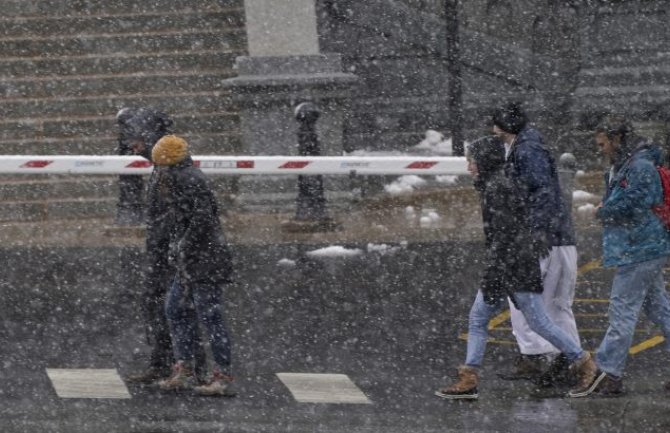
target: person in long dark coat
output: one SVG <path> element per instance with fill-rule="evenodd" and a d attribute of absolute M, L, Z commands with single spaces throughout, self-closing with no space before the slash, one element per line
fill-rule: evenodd
<path fill-rule="evenodd" d="M 465 365 L 458 369 L 459 380 L 455 383 L 436 391 L 437 396 L 448 399 L 478 399 L 479 369 L 483 361 L 488 337 L 488 323 L 493 316 L 507 306 L 507 297 L 511 299 L 523 313 L 532 329 L 560 349 L 572 364 L 572 370 L 581 382 L 591 381 L 597 369 L 588 352 L 583 351 L 571 338 L 547 317 L 542 300 L 542 283 L 539 260 L 540 252 L 532 238 L 529 222 L 529 213 L 513 182 L 505 176 L 503 169 L 504 157 L 504 148 L 501 142 L 492 137 L 472 143 L 467 149 L 468 169 L 475 179 L 475 186 L 480 194 L 487 248 L 486 267 L 479 289 L 469 315 L 469 329 Z"/>
<path fill-rule="evenodd" d="M 174 223 L 170 236 L 170 257 L 176 268 L 176 274 L 166 301 L 165 310 L 170 327 L 175 361 L 172 376 L 158 383 L 162 390 L 193 389 L 197 394 L 229 396 L 234 395 L 231 365 L 231 342 L 222 316 L 221 293 L 224 286 L 232 281 L 232 257 L 221 226 L 216 199 L 203 172 L 192 163 L 186 140 L 169 134 L 158 141 L 152 151 L 152 160 L 159 168 L 158 187 L 166 199 L 174 216 Z M 214 367 L 209 383 L 197 386 L 194 369 L 199 323 L 203 325 L 212 351 Z"/>

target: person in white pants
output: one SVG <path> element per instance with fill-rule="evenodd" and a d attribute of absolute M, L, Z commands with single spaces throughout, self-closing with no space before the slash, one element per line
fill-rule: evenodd
<path fill-rule="evenodd" d="M 563 200 L 554 159 L 544 145 L 540 133 L 528 125 L 528 118 L 517 103 L 510 103 L 495 112 L 493 118 L 493 133 L 504 142 L 506 153 L 505 174 L 516 183 L 519 193 L 525 202 L 529 203 L 531 228 L 535 244 L 544 251 L 540 263 L 543 279 L 543 297 L 548 317 L 581 347 L 572 307 L 574 299 L 577 273 L 577 254 L 570 210 Z M 556 348 L 531 330 L 523 316 L 510 302 L 512 327 L 521 355 L 512 372 L 500 374 L 503 379 L 534 379 L 539 377 L 541 384 L 550 385 L 563 378 L 567 378 L 567 361 Z M 545 370 L 545 360 L 551 360 L 550 368 Z"/>
<path fill-rule="evenodd" d="M 577 273 L 577 251 L 574 245 L 552 247 L 548 256 L 540 260 L 540 264 L 543 281 L 543 297 L 546 311 L 548 316 L 555 324 L 569 335 L 578 344 L 580 340 L 572 307 L 574 301 Z M 510 302 L 511 319 L 513 332 L 522 355 L 531 356 L 539 356 L 553 360 L 559 359 L 560 351 L 547 341 L 531 330 L 522 313 Z M 563 361 L 562 357 L 558 362 Z"/>

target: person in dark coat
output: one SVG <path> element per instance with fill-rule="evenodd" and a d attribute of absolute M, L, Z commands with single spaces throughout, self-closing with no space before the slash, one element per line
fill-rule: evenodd
<path fill-rule="evenodd" d="M 170 257 L 176 268 L 176 273 L 165 306 L 171 333 L 175 362 L 172 375 L 158 384 L 163 391 L 191 389 L 202 395 L 232 396 L 231 343 L 222 315 L 221 294 L 222 288 L 232 280 L 232 257 L 222 229 L 216 199 L 203 172 L 194 166 L 185 140 L 172 134 L 160 139 L 152 151 L 152 160 L 159 168 L 159 184 L 160 194 L 164 195 L 174 216 L 174 225 L 170 233 Z M 194 363 L 199 323 L 203 325 L 212 351 L 214 367 L 209 383 L 197 386 L 194 370 Z"/>
<path fill-rule="evenodd" d="M 542 283 L 539 261 L 540 252 L 532 241 L 532 233 L 529 223 L 529 211 L 517 191 L 515 185 L 503 172 L 504 146 L 497 138 L 490 137 L 471 144 L 467 150 L 468 169 L 475 179 L 475 186 L 480 194 L 487 249 L 486 266 L 480 286 L 469 315 L 469 327 L 465 365 L 458 369 L 459 380 L 455 383 L 436 391 L 437 396 L 448 399 L 478 399 L 479 370 L 483 360 L 488 338 L 488 323 L 493 316 L 507 306 L 508 296 L 523 313 L 532 329 L 560 349 L 572 363 L 575 374 L 583 381 L 591 381 L 597 369 L 590 355 L 573 342 L 570 337 L 553 323 L 546 314 L 542 297 Z"/>
<path fill-rule="evenodd" d="M 564 202 L 554 159 L 544 144 L 540 133 L 529 125 L 528 118 L 518 103 L 511 102 L 496 110 L 492 117 L 494 134 L 503 141 L 506 151 L 505 173 L 513 180 L 523 201 L 528 205 L 530 226 L 535 244 L 541 251 L 540 265 L 543 278 L 543 296 L 547 315 L 580 346 L 581 342 L 572 308 L 576 289 L 578 256 L 570 210 Z M 569 380 L 568 362 L 558 349 L 531 330 L 524 316 L 514 305 L 510 304 L 512 329 L 521 353 L 512 370 L 498 374 L 505 379 L 536 379 L 541 386 L 550 386 Z M 544 365 L 547 360 L 552 360 L 549 367 L 545 372 Z"/>
<path fill-rule="evenodd" d="M 140 306 L 145 324 L 146 339 L 151 349 L 149 364 L 145 370 L 128 376 L 127 381 L 131 383 L 150 384 L 169 375 L 174 361 L 169 329 L 164 308 L 166 296 L 175 270 L 168 262 L 169 250 L 169 235 L 174 224 L 166 202 L 158 194 L 158 172 L 155 166 L 148 182 L 146 194 L 146 236 L 145 240 L 146 256 L 143 289 Z M 147 107 L 132 108 L 127 106 L 118 112 L 117 117 L 120 133 L 119 153 L 127 155 L 138 155 L 150 160 L 153 147 L 159 139 L 171 132 L 173 125 L 172 119 L 162 111 Z M 204 371 L 206 360 L 204 351 L 201 347 L 198 351 L 198 371 Z"/>

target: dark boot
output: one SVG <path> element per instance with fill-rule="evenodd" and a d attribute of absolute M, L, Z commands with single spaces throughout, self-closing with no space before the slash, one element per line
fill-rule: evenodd
<path fill-rule="evenodd" d="M 561 385 L 570 385 L 574 382 L 573 378 L 570 374 L 569 369 L 570 364 L 566 356 L 561 353 L 552 361 L 548 369 L 537 378 L 537 385 L 542 388 L 546 388 Z"/>
<path fill-rule="evenodd" d="M 458 381 L 454 384 L 441 389 L 435 392 L 435 395 L 447 399 L 468 399 L 473 400 L 478 398 L 478 392 L 477 387 L 479 379 L 478 372 L 474 367 L 462 366 L 458 370 Z"/>
<path fill-rule="evenodd" d="M 543 373 L 544 359 L 545 359 L 544 355 L 520 355 L 515 362 L 513 367 L 510 371 L 498 373 L 499 377 L 504 380 L 531 380 L 536 379 Z"/>
<path fill-rule="evenodd" d="M 145 370 L 138 373 L 131 374 L 126 377 L 126 382 L 131 383 L 137 384 L 146 385 L 152 384 L 161 379 L 167 378 L 170 374 L 170 368 L 164 368 L 150 367 Z"/>

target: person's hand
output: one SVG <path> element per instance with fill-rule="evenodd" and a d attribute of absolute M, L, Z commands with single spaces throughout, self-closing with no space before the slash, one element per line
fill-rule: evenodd
<path fill-rule="evenodd" d="M 540 259 L 542 259 L 548 256 L 550 252 L 552 247 L 550 243 L 546 234 L 542 232 L 533 232 L 533 246 L 539 255 Z"/>

